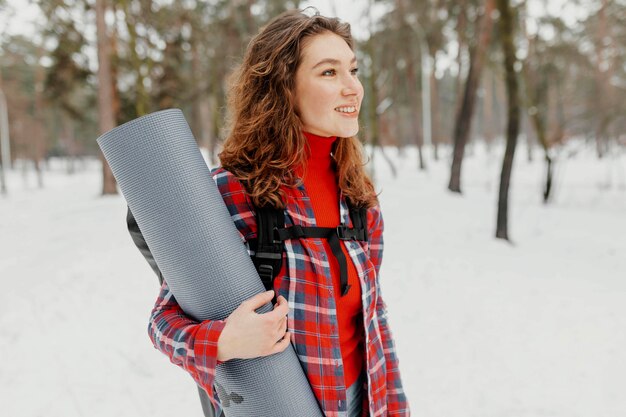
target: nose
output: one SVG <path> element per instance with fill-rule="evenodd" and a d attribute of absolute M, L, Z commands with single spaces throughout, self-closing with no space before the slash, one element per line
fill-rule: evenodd
<path fill-rule="evenodd" d="M 347 96 L 356 95 L 357 94 L 355 89 L 352 87 L 344 87 L 342 90 L 342 94 L 343 96 Z"/>
<path fill-rule="evenodd" d="M 343 96 L 347 96 L 358 95 L 362 87 L 360 81 L 351 74 L 344 78 L 343 85 L 341 92 Z"/>

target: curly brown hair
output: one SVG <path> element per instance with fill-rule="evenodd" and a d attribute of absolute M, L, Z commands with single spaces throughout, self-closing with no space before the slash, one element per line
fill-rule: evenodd
<path fill-rule="evenodd" d="M 254 204 L 258 206 L 285 207 L 285 196 L 282 187 L 294 187 L 298 185 L 297 168 L 306 166 L 308 142 L 302 132 L 302 124 L 295 107 L 295 76 L 307 38 L 327 32 L 333 33 L 344 39 L 350 48 L 355 49 L 348 23 L 316 14 L 310 17 L 301 11 L 288 11 L 274 18 L 250 41 L 242 63 L 231 77 L 228 102 L 231 128 L 219 157 L 222 165 L 242 182 Z M 356 137 L 337 138 L 333 152 L 339 188 L 355 207 L 373 207 L 377 202 L 377 197 L 372 183 L 365 171 L 361 144 Z"/>

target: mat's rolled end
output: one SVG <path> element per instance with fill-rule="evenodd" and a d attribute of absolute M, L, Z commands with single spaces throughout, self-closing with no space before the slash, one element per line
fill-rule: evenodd
<path fill-rule="evenodd" d="M 122 140 L 124 136 L 118 133 L 120 130 L 125 131 L 123 130 L 133 131 L 135 126 L 145 126 L 152 123 L 163 124 L 161 123 L 178 122 L 181 120 L 179 119 L 185 120 L 182 110 L 174 108 L 157 111 L 137 118 L 122 124 L 104 133 L 95 140 L 101 148 L 110 140 Z"/>

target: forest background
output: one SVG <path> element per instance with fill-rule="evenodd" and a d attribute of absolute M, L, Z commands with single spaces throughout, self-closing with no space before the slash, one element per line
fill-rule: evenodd
<path fill-rule="evenodd" d="M 143 114 L 169 107 L 181 107 L 212 167 L 216 165 L 220 144 L 227 133 L 225 95 L 228 77 L 257 28 L 285 9 L 315 5 L 324 14 L 348 19 L 356 36 L 360 78 L 366 90 L 360 132 L 386 215 L 386 249 L 382 283 L 397 341 L 405 387 L 416 415 L 431 416 L 626 416 L 626 402 L 620 390 L 626 383 L 625 343 L 626 207 L 626 0 L 395 0 L 340 2 L 109 0 L 0 0 L 0 281 L 4 298 L 0 311 L 0 405 L 14 416 L 144 415 L 199 414 L 199 407 L 192 381 L 153 349 L 145 335 L 147 316 L 158 291 L 156 280 L 124 230 L 125 204 L 94 142 L 100 133 Z"/>
<path fill-rule="evenodd" d="M 475 0 L 369 0 L 347 8 L 347 3 L 326 3 L 332 14 L 345 7 L 355 30 L 361 78 L 366 90 L 360 139 L 374 149 L 418 147 L 417 169 L 427 170 L 428 159 L 439 160 L 442 146 L 452 148 L 448 189 L 461 193 L 461 169 L 467 143 L 475 141 L 490 147 L 503 137 L 506 144 L 500 182 L 496 236 L 507 239 L 507 201 L 514 151 L 521 144 L 529 159 L 542 158 L 546 163 L 543 199 L 549 202 L 554 182 L 554 171 L 562 146 L 575 139 L 593 144 L 599 159 L 624 148 L 626 68 L 626 2 L 621 0 L 517 1 Z M 66 158 L 68 174 L 74 172 L 79 158 L 99 155 L 94 138 L 119 124 L 159 109 L 178 107 L 184 110 L 200 146 L 206 149 L 213 164 L 226 131 L 226 96 L 228 76 L 241 58 L 248 41 L 268 19 L 289 8 L 302 8 L 312 3 L 298 1 L 38 0 L 14 3 L 0 0 L 3 27 L 0 43 L 0 111 L 2 118 L 1 173 L 18 165 L 23 172 L 34 170 L 40 187 L 45 186 L 45 163 L 53 156 Z M 28 7 L 37 14 L 30 33 L 10 33 L 19 9 Z M 102 193 L 117 193 L 115 182 L 105 163 Z M 2 192 L 7 193 L 4 175 L 0 175 Z"/>

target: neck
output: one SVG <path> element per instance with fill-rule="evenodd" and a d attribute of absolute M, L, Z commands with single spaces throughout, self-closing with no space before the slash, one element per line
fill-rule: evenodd
<path fill-rule="evenodd" d="M 307 132 L 303 132 L 308 142 L 310 151 L 309 156 L 309 162 L 321 160 L 330 163 L 331 159 L 331 153 L 333 145 L 338 138 L 334 136 L 330 137 L 324 137 L 320 136 Z"/>

